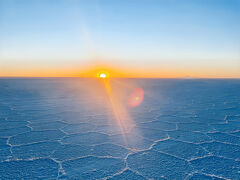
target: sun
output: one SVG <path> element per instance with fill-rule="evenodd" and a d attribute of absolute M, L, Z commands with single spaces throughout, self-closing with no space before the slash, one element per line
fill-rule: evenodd
<path fill-rule="evenodd" d="M 104 73 L 100 73 L 99 77 L 102 78 L 106 78 L 108 76 Z"/>
<path fill-rule="evenodd" d="M 103 79 L 109 78 L 109 73 L 105 71 L 101 71 L 97 73 L 97 77 Z"/>

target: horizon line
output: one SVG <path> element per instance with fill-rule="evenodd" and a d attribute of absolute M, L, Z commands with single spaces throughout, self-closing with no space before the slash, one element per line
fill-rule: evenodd
<path fill-rule="evenodd" d="M 239 79 L 240 81 L 240 77 L 110 77 L 107 79 L 182 79 L 186 80 L 197 79 Z M 98 79 L 98 77 L 88 77 L 66 76 L 67 77 L 61 76 L 0 76 L 0 79 L 15 79 L 13 78 L 20 79 L 41 79 L 56 78 L 58 79 L 63 78 L 67 78 L 65 79 L 71 78 L 75 78 L 92 79 Z"/>

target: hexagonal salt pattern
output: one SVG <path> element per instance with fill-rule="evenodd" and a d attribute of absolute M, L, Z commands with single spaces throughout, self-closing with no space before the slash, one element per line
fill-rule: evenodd
<path fill-rule="evenodd" d="M 115 79 L 110 82 L 112 93 L 109 97 L 102 82 L 94 79 L 55 79 L 50 79 L 0 79 L 0 179 L 107 179 L 111 180 L 126 179 L 138 180 L 153 179 L 184 179 L 188 180 L 207 179 L 213 180 L 230 179 L 240 179 L 240 80 L 208 80 L 126 79 Z M 141 87 L 145 93 L 144 101 L 140 106 L 133 108 L 128 106 L 128 97 L 136 87 Z"/>

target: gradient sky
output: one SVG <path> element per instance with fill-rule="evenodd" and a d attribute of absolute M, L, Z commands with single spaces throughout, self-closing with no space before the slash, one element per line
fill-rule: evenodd
<path fill-rule="evenodd" d="M 145 77 L 231 77 L 240 78 L 240 0 L 112 0 L 0 0 L 0 76 L 81 76 L 82 72 L 91 71 L 91 67 L 105 67 L 124 72 L 130 76 Z"/>

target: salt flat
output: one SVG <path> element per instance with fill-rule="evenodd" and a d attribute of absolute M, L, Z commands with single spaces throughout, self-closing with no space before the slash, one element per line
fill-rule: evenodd
<path fill-rule="evenodd" d="M 215 179 L 240 179 L 240 80 L 227 79 L 115 79 L 107 82 L 111 89 L 107 88 L 103 80 L 95 79 L 67 78 L 19 79 L 1 78 L 0 83 L 0 179 L 133 179 Z M 144 98 L 140 106 L 132 107 L 128 104 L 131 93 L 137 88 L 142 88 L 144 92 Z"/>

